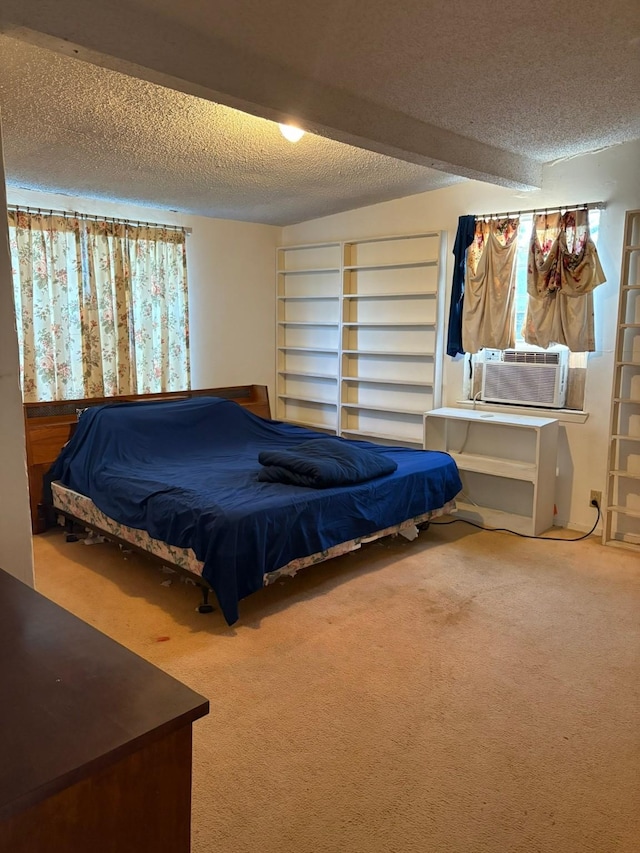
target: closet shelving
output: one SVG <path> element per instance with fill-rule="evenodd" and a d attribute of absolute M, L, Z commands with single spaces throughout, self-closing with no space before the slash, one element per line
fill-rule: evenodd
<path fill-rule="evenodd" d="M 277 290 L 276 294 L 277 314 L 277 395 L 275 413 L 277 418 L 312 428 L 335 433 L 338 428 L 340 312 L 341 288 L 341 244 L 336 242 L 278 248 L 276 266 Z"/>
<path fill-rule="evenodd" d="M 423 447 L 423 413 L 437 404 L 442 347 L 439 326 L 443 240 L 441 231 L 388 236 L 279 248 L 277 256 L 277 418 L 351 437 Z"/>
<path fill-rule="evenodd" d="M 606 499 L 604 509 L 603 543 L 640 551 L 640 210 L 633 210 L 626 213 L 616 342 Z"/>

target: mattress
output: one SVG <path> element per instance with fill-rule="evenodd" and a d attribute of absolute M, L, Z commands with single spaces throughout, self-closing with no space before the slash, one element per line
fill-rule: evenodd
<path fill-rule="evenodd" d="M 176 547 L 152 537 L 145 530 L 131 528 L 114 520 L 99 510 L 91 499 L 74 491 L 57 482 L 53 482 L 51 486 L 53 499 L 53 506 L 62 513 L 73 517 L 102 532 L 106 535 L 126 542 L 192 574 L 201 577 L 205 563 L 197 559 L 192 549 Z M 337 545 L 306 557 L 293 560 L 281 567 L 263 575 L 264 586 L 270 585 L 282 577 L 292 577 L 301 569 L 356 550 L 363 544 L 388 536 L 412 531 L 417 525 L 422 524 L 436 517 L 451 513 L 455 508 L 455 501 L 450 501 L 445 506 L 364 537 L 359 537 Z"/>

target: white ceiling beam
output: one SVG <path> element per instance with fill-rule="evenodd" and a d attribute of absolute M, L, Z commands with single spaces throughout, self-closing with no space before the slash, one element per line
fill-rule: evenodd
<path fill-rule="evenodd" d="M 131 1 L 113 0 L 107 4 L 91 4 L 90 14 L 83 0 L 4 0 L 0 12 L 0 32 L 70 56 L 275 121 L 296 118 L 307 130 L 345 143 L 460 176 L 518 189 L 540 188 L 542 168 L 540 162 L 459 135 L 337 89 L 292 74 L 287 68 L 224 42 L 209 33 L 198 32 L 183 23 L 163 19 L 161 15 L 151 16 Z"/>

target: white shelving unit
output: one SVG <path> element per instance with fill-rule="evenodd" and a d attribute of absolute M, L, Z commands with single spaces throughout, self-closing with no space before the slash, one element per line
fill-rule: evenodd
<path fill-rule="evenodd" d="M 278 248 L 277 253 L 277 418 L 349 437 L 423 447 L 423 411 L 438 404 L 442 360 L 441 285 L 443 242 L 442 231 Z"/>
<path fill-rule="evenodd" d="M 341 388 L 340 423 L 342 436 L 370 439 L 381 442 L 421 447 L 423 442 L 423 412 L 439 402 L 441 350 L 440 304 L 443 237 L 441 232 L 422 233 L 346 241 L 343 245 L 341 355 Z"/>
<path fill-rule="evenodd" d="M 334 433 L 338 430 L 340 317 L 342 252 L 340 242 L 327 243 L 278 248 L 276 266 L 277 340 L 277 396 L 275 410 L 275 418 Z"/>
<path fill-rule="evenodd" d="M 463 485 L 462 495 L 456 499 L 458 516 L 488 527 L 500 527 L 530 535 L 537 535 L 553 525 L 558 433 L 559 424 L 556 419 L 503 414 L 491 414 L 479 411 L 450 408 L 439 408 L 424 414 L 424 449 L 448 452 L 457 463 Z"/>
<path fill-rule="evenodd" d="M 607 490 L 604 512 L 603 543 L 640 551 L 640 210 L 633 210 L 626 213 L 615 358 Z"/>

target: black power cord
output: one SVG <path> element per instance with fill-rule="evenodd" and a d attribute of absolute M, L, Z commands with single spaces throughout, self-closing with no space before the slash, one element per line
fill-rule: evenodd
<path fill-rule="evenodd" d="M 507 533 L 522 538 L 533 539 L 537 539 L 545 541 L 552 541 L 575 542 L 583 540 L 591 536 L 598 524 L 601 518 L 601 512 L 599 504 L 594 498 L 591 502 L 591 506 L 597 509 L 597 515 L 596 520 L 591 529 L 586 533 L 578 537 L 568 539 L 564 537 L 546 536 L 539 536 L 524 534 L 504 528 L 498 528 L 486 527 L 466 519 L 458 518 L 445 522 L 430 521 L 429 526 L 445 526 L 457 523 L 464 523 L 484 531 L 493 532 L 500 532 Z"/>

